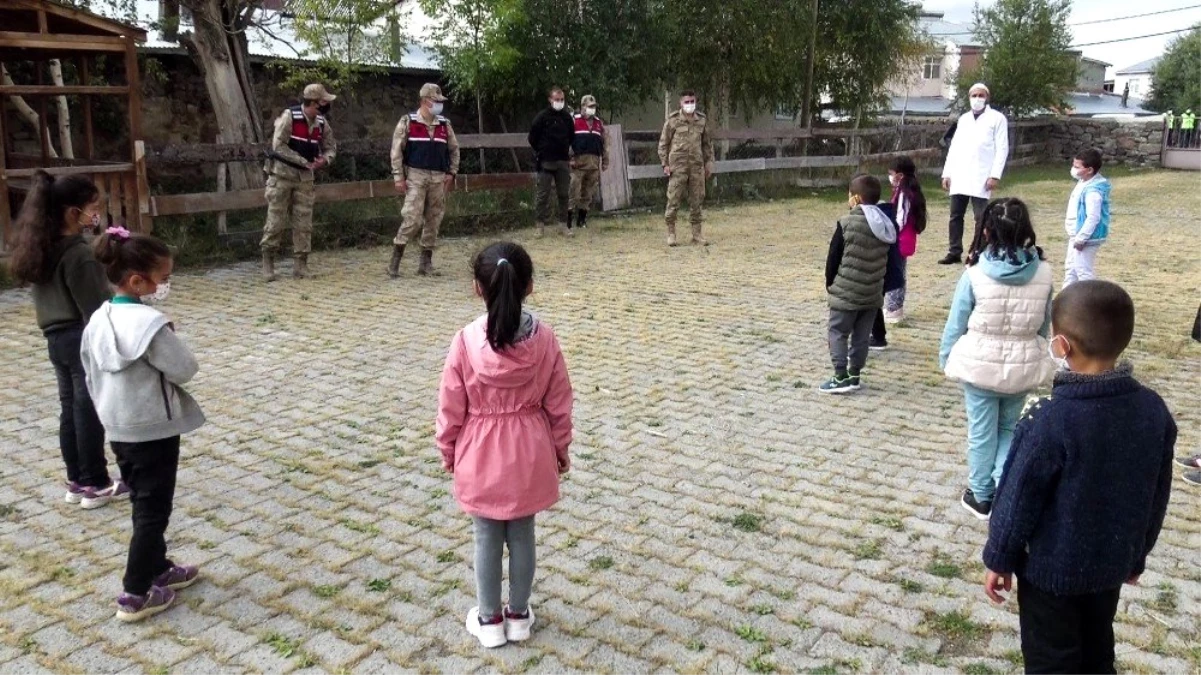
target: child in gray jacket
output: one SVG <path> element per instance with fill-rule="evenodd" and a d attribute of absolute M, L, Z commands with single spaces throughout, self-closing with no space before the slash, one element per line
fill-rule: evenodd
<path fill-rule="evenodd" d="M 199 369 L 191 352 L 177 336 L 168 317 L 148 304 L 166 299 L 174 262 L 166 245 L 152 237 L 133 234 L 121 227 L 111 227 L 96 241 L 95 254 L 117 294 L 94 313 L 83 333 L 81 356 L 88 388 L 123 473 L 128 479 L 132 508 L 133 531 L 123 584 L 125 592 L 118 598 L 116 618 L 123 621 L 137 621 L 170 608 L 175 598 L 175 590 L 192 585 L 198 577 L 198 567 L 174 565 L 166 556 L 165 531 L 171 514 L 180 450 L 180 436 L 201 427 L 206 418 L 196 402 L 181 388 Z"/>

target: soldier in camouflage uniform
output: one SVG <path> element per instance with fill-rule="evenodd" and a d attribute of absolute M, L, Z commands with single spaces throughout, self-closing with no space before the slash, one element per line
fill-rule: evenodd
<path fill-rule="evenodd" d="M 420 235 L 422 251 L 418 272 L 422 275 L 438 275 L 432 264 L 432 255 L 437 243 L 438 231 L 445 212 L 445 193 L 452 186 L 459 167 L 459 146 L 449 120 L 441 115 L 444 98 L 438 84 L 426 83 L 420 90 L 420 108 L 400 120 L 395 130 L 391 152 L 391 161 L 397 191 L 405 195 L 401 212 L 403 223 L 393 243 L 394 248 L 387 272 L 391 278 L 399 277 L 399 265 L 408 242 Z"/>
<path fill-rule="evenodd" d="M 300 279 L 308 275 L 307 261 L 311 248 L 312 218 L 314 198 L 314 172 L 329 166 L 336 154 L 336 144 L 332 130 L 326 118 L 330 104 L 337 97 L 327 92 L 322 84 L 311 84 L 305 87 L 301 104 L 285 109 L 275 121 L 269 157 L 263 169 L 268 175 L 265 194 L 268 209 L 261 243 L 263 276 L 267 282 L 276 280 L 274 265 L 284 229 L 290 226 L 293 230 L 294 276 Z"/>
<path fill-rule="evenodd" d="M 576 228 L 586 228 L 588 212 L 594 200 L 596 190 L 599 184 L 601 172 L 607 169 L 609 160 L 608 151 L 608 140 L 603 123 L 596 115 L 597 101 L 592 95 L 584 95 L 581 101 L 581 112 L 573 115 L 574 133 L 571 149 L 571 177 L 569 223 L 574 212 L 576 220 Z"/>
<path fill-rule="evenodd" d="M 667 242 L 669 246 L 676 246 L 676 218 L 680 203 L 686 194 L 689 202 L 692 243 L 696 245 L 709 245 L 702 235 L 702 205 L 705 194 L 705 182 L 712 173 L 714 160 L 713 143 L 705 114 L 696 111 L 696 94 L 689 89 L 681 93 L 681 108 L 670 115 L 664 125 L 658 147 L 658 152 L 665 176 L 669 177 L 665 218 L 668 233 Z"/>

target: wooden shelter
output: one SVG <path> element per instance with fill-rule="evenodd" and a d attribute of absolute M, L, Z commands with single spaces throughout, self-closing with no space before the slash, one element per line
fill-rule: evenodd
<path fill-rule="evenodd" d="M 118 221 L 137 231 L 149 231 L 149 191 L 145 173 L 144 146 L 141 140 L 141 92 L 136 46 L 147 38 L 144 30 L 47 0 L 0 0 L 0 67 L 33 83 L 0 82 L 0 251 L 10 239 L 12 220 L 39 167 L 54 175 L 86 174 L 100 187 L 102 220 L 107 224 Z M 117 97 L 125 104 L 123 117 L 128 127 L 128 152 L 117 151 L 110 157 L 98 157 L 93 115 L 94 97 Z M 74 102 L 82 121 L 82 146 L 76 157 L 58 157 L 51 142 L 51 109 L 57 126 L 70 117 L 67 101 Z M 106 72 L 116 71 L 115 65 L 124 65 L 124 84 L 93 85 L 93 75 L 99 71 L 98 58 L 103 58 Z M 24 153 L 17 142 L 19 129 L 36 131 L 36 141 L 27 141 Z M 75 134 L 66 126 L 57 129 L 64 146 Z M 101 129 L 103 140 L 121 136 L 121 129 Z M 53 72 L 55 82 L 47 82 L 47 75 Z M 71 75 L 69 82 L 64 81 L 64 72 Z"/>

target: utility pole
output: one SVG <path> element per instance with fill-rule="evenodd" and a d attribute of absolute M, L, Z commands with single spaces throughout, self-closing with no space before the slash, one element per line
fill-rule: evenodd
<path fill-rule="evenodd" d="M 807 129 L 812 129 L 812 112 L 816 38 L 817 34 L 818 0 L 812 0 L 811 17 L 811 30 L 807 61 L 807 67 L 806 88 L 802 106 L 802 113 Z"/>

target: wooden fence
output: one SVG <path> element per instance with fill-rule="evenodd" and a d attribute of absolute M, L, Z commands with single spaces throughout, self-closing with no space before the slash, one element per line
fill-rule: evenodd
<path fill-rule="evenodd" d="M 941 157 L 942 147 L 926 147 L 865 154 L 849 154 L 864 140 L 917 129 L 930 129 L 929 124 L 862 129 L 819 129 L 719 130 L 713 135 L 716 141 L 742 141 L 775 148 L 774 156 L 718 160 L 713 167 L 716 175 L 766 171 L 846 169 L 844 177 L 796 178 L 797 185 L 819 187 L 841 184 L 849 174 L 865 166 L 876 166 L 901 155 L 927 159 Z M 634 131 L 625 133 L 619 124 L 606 128 L 610 150 L 610 165 L 601 178 L 602 208 L 607 211 L 629 208 L 632 198 L 631 181 L 663 178 L 660 164 L 630 164 L 631 149 L 647 150 L 656 143 L 659 131 Z M 144 195 L 137 195 L 144 224 L 154 217 L 190 215 L 266 207 L 263 189 L 152 195 L 146 205 Z M 252 144 L 201 144 L 171 146 L 146 155 L 146 163 L 152 168 L 171 165 L 262 161 L 267 146 Z M 316 202 L 325 203 L 382 198 L 396 196 L 392 179 L 317 184 Z M 452 189 L 461 192 L 522 189 L 532 187 L 536 176 L 529 172 L 459 174 Z M 526 133 L 459 135 L 460 149 L 528 149 Z M 840 139 L 845 154 L 784 156 L 784 145 L 806 139 Z M 356 139 L 340 143 L 340 152 L 362 156 L 380 155 L 391 143 L 382 139 Z M 1011 145 L 1010 166 L 1036 162 L 1044 143 L 1016 143 Z M 1048 122 L 1021 122 L 1011 123 L 1011 137 L 1019 141 L 1024 128 L 1046 126 Z M 119 206 L 106 215 L 115 220 L 122 216 Z M 107 190 L 111 194 L 117 187 L 110 185 Z"/>

